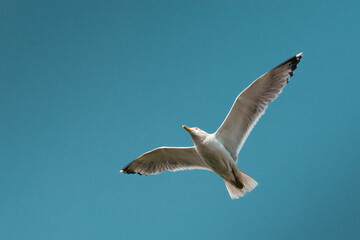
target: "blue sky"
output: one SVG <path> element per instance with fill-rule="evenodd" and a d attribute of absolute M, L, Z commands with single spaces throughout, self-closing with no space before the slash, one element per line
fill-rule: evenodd
<path fill-rule="evenodd" d="M 4 1 L 0 3 L 0 190 L 0 239 L 283 239 L 356 239 L 359 235 L 360 196 L 359 187 L 360 177 L 359 74 L 360 5 L 357 1 L 30 1 Z M 144 152 L 160 146 L 191 146 L 191 139 L 181 125 L 196 126 L 213 133 L 224 119 L 238 93 L 259 76 L 298 52 L 304 52 L 304 56 L 290 83 L 255 127 L 240 153 L 238 166 L 260 183 L 256 189 L 239 200 L 231 200 L 221 179 L 211 172 L 203 171 L 166 172 L 156 176 L 131 176 L 118 173 L 121 168 Z"/>

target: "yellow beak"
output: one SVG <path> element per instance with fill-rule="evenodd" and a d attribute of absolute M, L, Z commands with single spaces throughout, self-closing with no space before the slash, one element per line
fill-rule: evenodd
<path fill-rule="evenodd" d="M 184 125 L 182 126 L 185 130 L 189 131 L 192 131 L 190 128 Z"/>

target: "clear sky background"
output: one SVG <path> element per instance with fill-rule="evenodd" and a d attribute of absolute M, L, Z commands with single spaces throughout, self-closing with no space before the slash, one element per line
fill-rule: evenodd
<path fill-rule="evenodd" d="M 360 173 L 360 118 L 359 103 L 360 1 L 63 1 L 3 1 L 0 7 L 0 239 L 289 239 L 358 239 L 360 232 Z M 255 127 L 239 156 L 238 166 L 260 183 L 256 189 L 239 200 L 231 200 L 220 177 L 208 171 L 167 172 L 156 176 L 120 175 L 120 169 L 141 154 L 158 146 L 191 146 L 193 141 L 180 125 L 196 126 L 213 133 L 222 122 L 237 95 L 257 77 L 299 52 L 305 53 L 291 81 Z"/>

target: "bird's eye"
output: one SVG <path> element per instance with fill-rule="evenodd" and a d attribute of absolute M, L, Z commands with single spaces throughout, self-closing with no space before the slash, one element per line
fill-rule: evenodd
<path fill-rule="evenodd" d="M 198 130 L 200 129 L 196 127 L 195 129 Z"/>

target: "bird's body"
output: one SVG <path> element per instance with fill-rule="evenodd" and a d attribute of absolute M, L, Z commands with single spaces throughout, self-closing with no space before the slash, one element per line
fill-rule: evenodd
<path fill-rule="evenodd" d="M 202 130 L 198 128 L 190 128 L 183 126 L 190 134 L 191 136 L 197 153 L 203 161 L 204 165 L 210 170 L 216 173 L 224 180 L 230 194 L 232 198 L 237 198 L 244 195 L 248 191 L 250 191 L 257 186 L 257 182 L 249 176 L 237 168 L 236 163 L 236 159 L 233 158 L 228 150 L 224 146 L 217 137 L 215 133 L 213 134 L 209 134 Z M 237 188 L 232 189 L 231 186 L 235 186 Z"/>
<path fill-rule="evenodd" d="M 183 126 L 184 129 L 188 131 L 195 146 L 182 148 L 162 147 L 153 150 L 142 155 L 130 163 L 121 170 L 122 173 L 156 174 L 166 170 L 175 171 L 191 169 L 203 169 L 212 171 L 220 176 L 224 181 L 231 198 L 238 198 L 249 192 L 257 186 L 257 182 L 248 175 L 237 168 L 236 164 L 238 159 L 238 155 L 249 134 L 259 119 L 264 113 L 268 103 L 275 99 L 289 80 L 302 56 L 302 52 L 281 64 L 276 67 L 256 80 L 237 97 L 227 117 L 217 131 L 213 134 L 209 134 L 198 128 L 190 128 Z"/>
<path fill-rule="evenodd" d="M 209 168 L 223 178 L 229 178 L 235 163 L 229 153 L 224 147 L 216 138 L 214 134 L 207 134 L 207 136 L 199 141 L 195 141 L 193 140 L 196 150 L 201 157 Z"/>

